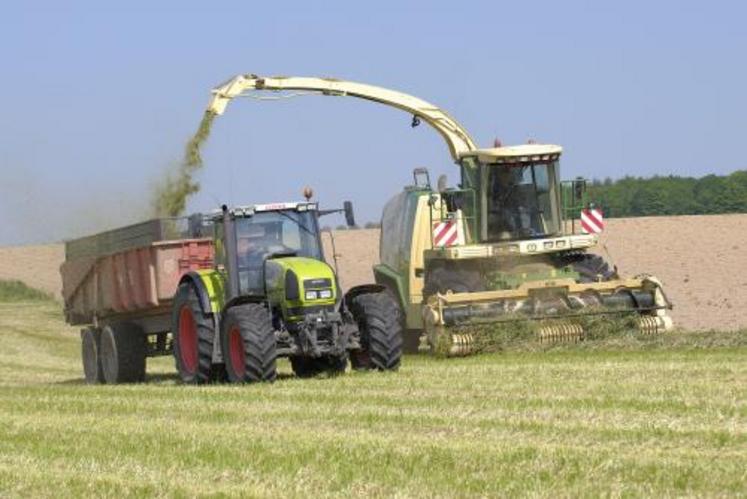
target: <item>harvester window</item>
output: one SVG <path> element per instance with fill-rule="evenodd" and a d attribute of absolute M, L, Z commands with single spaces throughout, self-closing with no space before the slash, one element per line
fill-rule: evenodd
<path fill-rule="evenodd" d="M 516 239 L 548 236 L 557 233 L 559 229 L 559 221 L 553 200 L 554 190 L 554 163 L 511 163 L 509 164 L 491 165 L 487 167 L 488 179 L 487 185 L 488 235 L 489 240 L 512 240 Z"/>

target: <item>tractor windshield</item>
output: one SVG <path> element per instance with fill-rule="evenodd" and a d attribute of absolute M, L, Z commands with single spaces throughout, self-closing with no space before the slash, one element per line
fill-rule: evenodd
<path fill-rule="evenodd" d="M 555 175 L 556 162 L 542 163 L 522 163 L 487 165 L 486 189 L 487 207 L 487 234 L 490 241 L 543 237 L 560 233 L 560 226 Z"/>
<path fill-rule="evenodd" d="M 282 254 L 307 257 L 322 260 L 322 254 L 315 211 L 300 212 L 287 210 L 279 211 L 258 212 L 251 216 L 236 219 L 237 252 L 240 287 L 242 293 L 262 292 L 264 285 L 262 281 L 264 262 L 269 256 Z"/>

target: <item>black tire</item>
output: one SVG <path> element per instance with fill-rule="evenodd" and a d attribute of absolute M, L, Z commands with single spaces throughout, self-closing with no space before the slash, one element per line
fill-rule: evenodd
<path fill-rule="evenodd" d="M 100 350 L 100 344 L 101 332 L 98 328 L 89 327 L 81 331 L 81 355 L 83 366 L 84 377 L 87 384 L 98 384 L 105 382 L 101 365 L 101 359 L 99 354 Z"/>
<path fill-rule="evenodd" d="M 408 329 L 403 331 L 403 352 L 409 354 L 414 354 L 419 352 L 420 341 L 423 331 L 419 329 Z"/>
<path fill-rule="evenodd" d="M 173 303 L 172 324 L 173 352 L 177 371 L 182 381 L 189 384 L 203 384 L 209 382 L 212 378 L 212 362 L 213 344 L 215 336 L 215 328 L 212 315 L 203 312 L 197 293 L 193 286 L 188 283 L 184 283 L 179 286 Z"/>
<path fill-rule="evenodd" d="M 121 323 L 105 326 L 101 332 L 100 349 L 101 368 L 104 381 L 109 384 L 142 382 L 145 378 L 147 345 L 147 339 L 141 328 L 132 324 Z"/>
<path fill-rule="evenodd" d="M 276 378 L 276 339 L 268 311 L 262 304 L 251 303 L 232 307 L 226 313 L 223 320 L 221 337 L 225 367 L 230 382 L 237 383 L 268 381 L 272 383 Z"/>
<path fill-rule="evenodd" d="M 360 294 L 352 300 L 351 310 L 358 326 L 361 336 L 362 350 L 350 352 L 351 365 L 354 369 L 361 370 L 373 369 L 382 370 L 398 370 L 401 361 L 403 338 L 403 323 L 401 310 L 396 300 L 386 291 L 377 292 Z"/>
<path fill-rule="evenodd" d="M 580 274 L 579 282 L 586 283 L 597 282 L 601 276 L 601 281 L 608 281 L 618 277 L 615 269 L 611 268 L 607 262 L 599 255 L 587 254 L 583 254 L 575 260 L 571 264 L 574 271 Z"/>
<path fill-rule="evenodd" d="M 320 358 L 300 357 L 290 357 L 291 366 L 296 376 L 300 378 L 308 378 L 316 376 L 322 373 L 327 373 L 331 375 L 338 375 L 344 373 L 347 367 L 347 355 L 341 356 L 325 356 Z"/>
<path fill-rule="evenodd" d="M 423 293 L 425 297 L 431 296 L 437 292 L 442 294 L 450 291 L 456 293 L 484 291 L 486 289 L 485 284 L 478 270 L 472 269 L 461 269 L 437 266 L 427 271 Z"/>

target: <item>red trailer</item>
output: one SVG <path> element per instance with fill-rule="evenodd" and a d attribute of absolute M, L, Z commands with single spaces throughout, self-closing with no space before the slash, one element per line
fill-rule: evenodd
<path fill-rule="evenodd" d="M 171 326 L 171 304 L 180 279 L 185 272 L 212 267 L 214 255 L 213 240 L 202 236 L 202 224 L 193 219 L 179 218 L 154 220 L 66 242 L 66 257 L 61 269 L 66 321 L 73 325 L 84 325 L 81 331 L 84 371 L 88 382 L 130 382 L 144 380 L 146 357 L 172 354 L 172 343 L 169 333 Z M 101 366 L 89 365 L 91 359 L 100 359 Z"/>

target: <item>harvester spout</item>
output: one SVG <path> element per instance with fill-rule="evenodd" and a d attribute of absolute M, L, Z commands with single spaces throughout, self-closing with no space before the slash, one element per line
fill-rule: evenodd
<path fill-rule="evenodd" d="M 414 117 L 413 123 L 423 120 L 436 130 L 446 141 L 453 159 L 456 163 L 462 154 L 478 149 L 466 129 L 447 113 L 431 103 L 410 95 L 376 86 L 330 78 L 300 77 L 262 77 L 252 74 L 237 76 L 214 88 L 206 112 L 221 116 L 224 113 L 229 102 L 236 97 L 249 96 L 248 92 L 257 91 L 272 91 L 277 92 L 286 91 L 297 92 L 289 96 L 310 94 L 332 96 L 349 96 L 384 104 L 405 111 Z"/>

